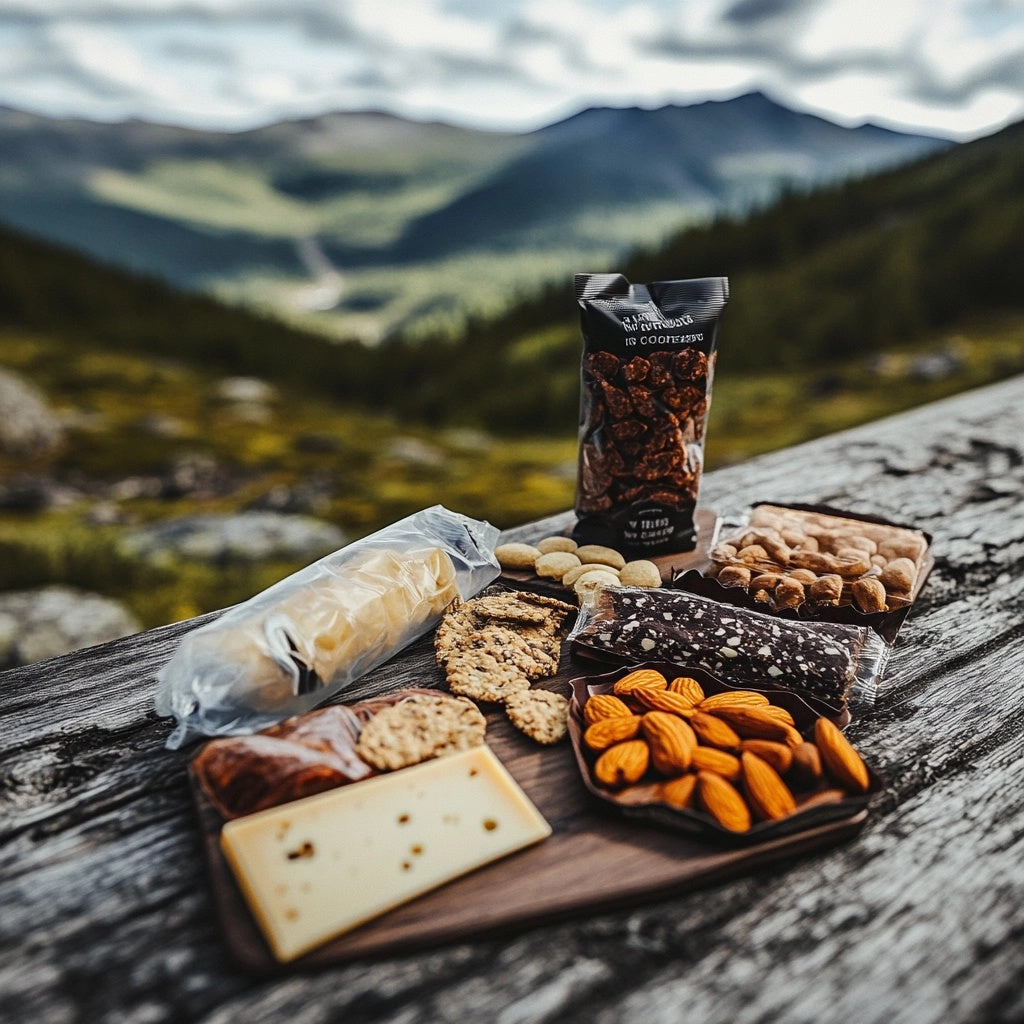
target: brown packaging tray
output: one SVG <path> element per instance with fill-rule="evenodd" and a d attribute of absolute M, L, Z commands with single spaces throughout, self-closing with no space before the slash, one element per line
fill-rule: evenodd
<path fill-rule="evenodd" d="M 683 566 L 671 579 L 671 586 L 721 602 L 785 618 L 809 622 L 819 621 L 872 628 L 890 646 L 894 644 L 897 635 L 934 566 L 931 534 L 914 526 L 897 522 L 877 515 L 854 513 L 823 504 L 789 503 L 761 501 L 751 504 L 751 510 L 763 504 L 890 527 L 918 531 L 924 538 L 928 546 L 921 561 L 914 588 L 908 601 L 900 607 L 888 611 L 865 614 L 853 605 L 841 605 L 837 607 L 816 606 L 806 603 L 798 609 L 772 610 L 757 602 L 743 587 L 725 586 L 705 573 L 710 565 L 709 557 L 701 564 Z"/>

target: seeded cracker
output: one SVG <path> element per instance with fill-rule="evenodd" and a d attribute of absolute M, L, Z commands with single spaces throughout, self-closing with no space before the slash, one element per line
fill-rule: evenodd
<path fill-rule="evenodd" d="M 361 731 L 356 749 L 362 759 L 379 770 L 395 770 L 482 744 L 485 736 L 486 720 L 480 710 L 469 700 L 442 694 L 412 696 L 375 714 Z"/>
<path fill-rule="evenodd" d="M 505 705 L 508 718 L 515 727 L 537 742 L 546 745 L 557 743 L 566 735 L 567 727 L 568 701 L 562 696 L 549 690 L 532 689 L 517 693 L 508 699 Z"/>
<path fill-rule="evenodd" d="M 451 609 L 444 617 L 435 636 L 436 663 L 445 670 L 451 692 L 480 701 L 504 703 L 511 696 L 528 688 L 531 681 L 545 678 L 557 673 L 567 617 L 575 610 L 571 605 L 546 596 L 511 591 L 480 596 Z"/>
<path fill-rule="evenodd" d="M 530 680 L 542 679 L 557 673 L 559 652 L 553 636 L 534 627 L 525 627 L 516 632 L 502 625 L 488 624 L 464 636 L 465 651 L 480 651 L 490 654 L 497 660 L 515 668 Z"/>
<path fill-rule="evenodd" d="M 446 668 L 447 680 L 452 693 L 486 703 L 503 703 L 515 693 L 530 689 L 530 681 L 521 671 L 506 662 L 500 661 L 492 654 L 482 651 L 474 650 L 457 653 L 450 656 Z"/>

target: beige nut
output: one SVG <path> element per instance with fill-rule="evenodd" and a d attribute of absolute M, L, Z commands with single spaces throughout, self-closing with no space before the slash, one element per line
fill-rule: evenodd
<path fill-rule="evenodd" d="M 727 587 L 739 586 L 742 587 L 749 587 L 751 580 L 751 572 L 748 566 L 725 565 L 718 573 L 717 576 L 718 582 Z"/>
<path fill-rule="evenodd" d="M 869 613 L 885 611 L 887 607 L 887 597 L 885 588 L 878 578 L 870 577 L 854 580 L 851 586 L 851 592 L 854 602 L 862 612 Z"/>
<path fill-rule="evenodd" d="M 649 560 L 641 559 L 627 562 L 618 574 L 620 583 L 625 586 L 632 586 L 653 588 L 662 586 L 662 579 L 661 572 L 656 564 Z"/>
<path fill-rule="evenodd" d="M 805 588 L 801 582 L 791 576 L 784 576 L 778 583 L 773 592 L 774 604 L 777 609 L 792 608 L 797 608 L 805 602 Z"/>
<path fill-rule="evenodd" d="M 825 605 L 838 605 L 842 597 L 843 587 L 843 579 L 837 574 L 826 574 L 816 579 L 807 589 L 807 595 L 812 602 Z"/>
<path fill-rule="evenodd" d="M 496 546 L 494 553 L 502 569 L 532 570 L 537 559 L 541 553 L 536 547 L 525 543 L 513 542 Z"/>
<path fill-rule="evenodd" d="M 768 556 L 767 552 L 763 546 L 759 544 L 752 544 L 744 547 L 739 550 L 736 557 L 740 561 L 749 565 L 768 560 Z"/>
<path fill-rule="evenodd" d="M 570 538 L 565 536 L 548 536 L 537 542 L 536 547 L 543 554 L 559 551 L 564 552 L 574 552 L 577 547 L 577 542 Z"/>
<path fill-rule="evenodd" d="M 562 582 L 564 586 L 569 587 L 573 586 L 580 577 L 584 574 L 591 571 L 600 571 L 610 573 L 618 576 L 617 571 L 608 566 L 597 563 L 587 562 L 569 569 L 562 577 Z"/>
<path fill-rule="evenodd" d="M 581 563 L 592 562 L 610 566 L 617 570 L 621 570 L 625 564 L 625 558 L 621 553 L 609 547 L 601 545 L 589 544 L 578 547 L 575 552 Z"/>
<path fill-rule="evenodd" d="M 808 568 L 797 568 L 787 572 L 788 578 L 797 581 L 806 587 L 814 583 L 818 577 L 814 571 Z"/>
<path fill-rule="evenodd" d="M 913 588 L 917 572 L 916 564 L 909 558 L 901 557 L 893 560 L 884 567 L 879 577 L 880 582 L 884 585 L 887 591 L 900 596 L 908 596 Z"/>
<path fill-rule="evenodd" d="M 580 560 L 574 553 L 563 551 L 555 551 L 539 555 L 533 568 L 537 575 L 546 578 L 561 580 L 570 569 L 580 566 Z"/>

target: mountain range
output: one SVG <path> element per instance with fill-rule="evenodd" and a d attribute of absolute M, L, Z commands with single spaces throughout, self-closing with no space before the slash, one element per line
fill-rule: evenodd
<path fill-rule="evenodd" d="M 951 145 L 943 140 L 866 125 L 850 128 L 786 108 L 756 93 L 725 101 L 657 108 L 594 108 L 530 133 L 498 133 L 406 120 L 380 112 L 335 113 L 236 133 L 217 133 L 132 121 L 116 124 L 54 119 L 0 107 L 0 220 L 25 232 L 188 290 L 211 293 L 334 336 L 374 341 L 394 331 L 432 330 L 461 320 L 467 312 L 491 314 L 525 291 L 584 269 L 609 269 L 633 251 L 658 244 L 688 225 L 764 206 L 783 191 L 801 191 L 898 165 Z"/>

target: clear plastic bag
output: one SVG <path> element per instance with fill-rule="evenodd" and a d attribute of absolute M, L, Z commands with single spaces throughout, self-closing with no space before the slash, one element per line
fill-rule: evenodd
<path fill-rule="evenodd" d="M 437 505 L 419 512 L 340 549 L 284 579 L 185 636 L 157 678 L 156 711 L 179 722 L 166 744 L 174 749 L 197 737 L 250 733 L 321 704 L 434 627 L 452 600 L 468 600 L 500 574 L 494 551 L 499 529 Z"/>

